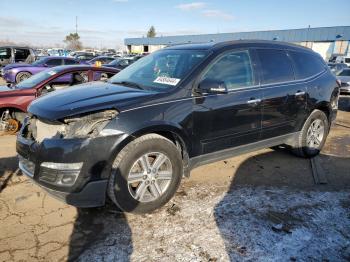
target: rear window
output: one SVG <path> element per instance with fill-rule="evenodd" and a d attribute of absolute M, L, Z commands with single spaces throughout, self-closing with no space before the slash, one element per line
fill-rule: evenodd
<path fill-rule="evenodd" d="M 315 55 L 307 53 L 294 51 L 290 51 L 289 53 L 295 65 L 295 72 L 297 79 L 302 79 L 307 78 L 322 72 L 325 70 L 325 64 L 320 57 L 318 57 Z"/>
<path fill-rule="evenodd" d="M 57 66 L 62 65 L 62 59 L 50 59 L 45 63 L 49 66 Z"/>
<path fill-rule="evenodd" d="M 264 49 L 258 49 L 257 52 L 261 63 L 261 67 L 262 83 L 265 84 L 269 84 L 273 83 L 284 82 L 294 80 L 294 74 L 292 64 L 286 52 L 282 50 Z"/>
<path fill-rule="evenodd" d="M 340 76 L 350 76 L 350 69 L 343 69 L 343 70 L 336 75 Z"/>
<path fill-rule="evenodd" d="M 79 64 L 79 62 L 75 60 L 69 59 L 65 59 L 64 61 L 65 65 L 70 65 Z"/>

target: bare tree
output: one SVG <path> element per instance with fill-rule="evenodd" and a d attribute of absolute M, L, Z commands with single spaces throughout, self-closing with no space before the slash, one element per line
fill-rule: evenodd
<path fill-rule="evenodd" d="M 156 36 L 156 31 L 154 27 L 155 26 L 151 26 L 147 33 L 147 37 L 150 37 L 151 38 Z"/>
<path fill-rule="evenodd" d="M 78 33 L 69 33 L 71 34 L 67 35 L 64 41 L 66 44 L 68 49 L 75 50 L 81 50 L 82 48 L 82 44 L 80 40 L 80 37 Z"/>

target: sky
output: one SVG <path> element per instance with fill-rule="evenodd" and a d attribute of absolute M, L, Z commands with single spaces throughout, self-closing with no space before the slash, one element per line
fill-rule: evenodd
<path fill-rule="evenodd" d="M 39 46 L 63 46 L 63 41 L 66 35 L 75 31 L 75 20 L 78 16 L 78 32 L 84 46 L 100 48 L 117 48 L 122 46 L 124 38 L 145 36 L 151 24 L 156 28 L 157 36 L 235 32 L 244 32 L 258 30 L 291 29 L 296 28 L 331 26 L 350 25 L 350 0 L 210 0 L 197 1 L 181 0 L 30 0 L 0 0 L 0 41 L 9 41 Z"/>

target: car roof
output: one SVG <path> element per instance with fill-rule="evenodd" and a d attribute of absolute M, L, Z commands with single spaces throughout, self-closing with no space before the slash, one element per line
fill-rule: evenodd
<path fill-rule="evenodd" d="M 64 59 L 77 60 L 73 57 L 59 56 L 58 56 L 46 56 L 41 58 L 46 59 Z"/>
<path fill-rule="evenodd" d="M 118 71 L 118 70 L 113 68 L 107 67 L 102 67 L 104 66 L 98 67 L 91 65 L 82 65 L 76 64 L 78 65 L 65 65 L 53 67 L 52 69 L 60 71 L 78 70 L 99 70 L 114 71 Z"/>
<path fill-rule="evenodd" d="M 261 40 L 234 40 L 232 41 L 218 42 L 216 43 L 214 42 L 198 44 L 186 44 L 173 46 L 165 48 L 169 50 L 173 49 L 177 50 L 181 49 L 186 50 L 209 50 L 216 51 L 230 47 L 236 48 L 249 47 L 271 48 L 286 49 L 302 50 L 303 51 L 312 52 L 312 50 L 308 48 L 298 45 L 290 43 L 277 41 Z"/>
<path fill-rule="evenodd" d="M 0 46 L 0 48 L 18 48 L 29 49 L 33 49 L 33 48 L 26 46 L 21 46 L 11 45 L 8 45 L 4 46 Z"/>
<path fill-rule="evenodd" d="M 113 58 L 109 56 L 105 56 L 101 55 L 102 56 L 98 56 L 93 59 L 102 58 Z"/>

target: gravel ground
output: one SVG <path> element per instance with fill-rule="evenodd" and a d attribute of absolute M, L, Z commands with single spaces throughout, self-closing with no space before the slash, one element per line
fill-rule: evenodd
<path fill-rule="evenodd" d="M 182 261 L 350 261 L 350 117 L 350 98 L 345 97 L 340 100 L 341 111 L 338 116 L 338 123 L 332 130 L 324 150 L 317 160 L 326 177 L 328 183 L 324 185 L 315 185 L 309 160 L 294 157 L 284 150 L 276 150 L 266 149 L 198 168 L 192 171 L 190 179 L 184 179 L 175 197 L 165 207 L 151 214 L 143 215 L 123 214 L 110 204 L 103 208 L 79 209 L 66 205 L 52 198 L 22 175 L 17 169 L 14 136 L 4 136 L 0 138 L 0 261 Z"/>
<path fill-rule="evenodd" d="M 90 222 L 101 229 L 97 231 L 102 238 L 93 243 L 89 243 L 89 247 L 80 255 L 79 261 L 114 261 L 131 259 L 133 261 L 239 261 L 283 261 L 287 260 L 310 261 L 319 261 L 326 260 L 337 261 L 350 259 L 350 225 L 349 220 L 350 192 L 310 192 L 290 190 L 286 188 L 279 189 L 263 187 L 239 187 L 232 189 L 229 193 L 223 192 L 223 188 L 212 186 L 197 186 L 180 191 L 180 195 L 166 208 L 155 214 L 142 216 L 131 216 L 100 214 Z"/>

